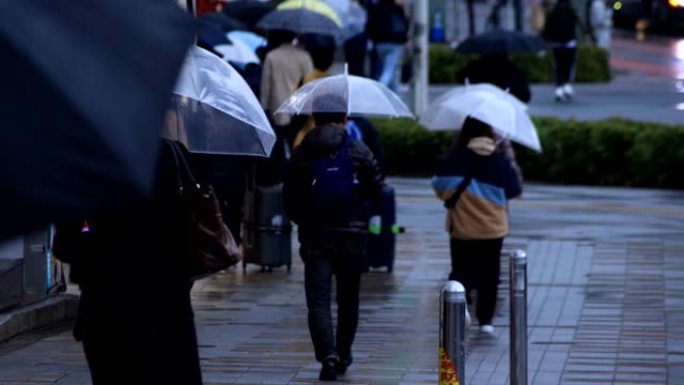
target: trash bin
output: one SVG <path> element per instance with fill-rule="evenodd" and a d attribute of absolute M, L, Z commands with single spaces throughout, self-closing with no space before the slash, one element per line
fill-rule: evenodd
<path fill-rule="evenodd" d="M 244 203 L 244 217 L 242 227 L 243 272 L 249 263 L 260 265 L 263 271 L 271 271 L 273 267 L 287 266 L 288 273 L 291 269 L 292 251 L 291 238 L 292 226 L 290 220 L 285 213 L 282 190 L 282 184 L 269 187 L 263 187 L 257 186 L 252 189 L 247 190 Z"/>

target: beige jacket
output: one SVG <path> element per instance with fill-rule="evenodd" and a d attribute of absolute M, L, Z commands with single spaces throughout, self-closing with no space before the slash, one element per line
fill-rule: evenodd
<path fill-rule="evenodd" d="M 304 50 L 291 44 L 284 44 L 279 47 L 269 52 L 266 57 L 263 64 L 261 89 L 260 94 L 261 102 L 262 106 L 272 119 L 274 124 L 282 126 L 289 124 L 291 118 L 286 115 L 272 115 L 288 97 L 292 95 L 303 82 L 303 81 L 313 70 L 313 64 L 310 55 Z"/>

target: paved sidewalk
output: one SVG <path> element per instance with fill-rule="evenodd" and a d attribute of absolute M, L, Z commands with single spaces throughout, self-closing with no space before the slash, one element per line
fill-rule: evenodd
<path fill-rule="evenodd" d="M 524 199 L 511 204 L 513 234 L 507 240 L 505 249 L 524 248 L 529 254 L 529 378 L 532 385 L 626 384 L 675 385 L 684 384 L 684 193 L 654 190 L 538 186 L 528 186 Z M 398 193 L 399 222 L 407 227 L 407 233 L 400 235 L 395 273 L 374 272 L 364 276 L 360 327 L 354 353 L 356 361 L 340 382 L 347 384 L 424 385 L 437 383 L 438 292 L 449 270 L 448 241 L 443 231 L 443 208 L 434 200 L 427 179 L 393 179 Z M 193 291 L 205 384 L 315 384 L 318 372 L 306 327 L 302 265 L 297 257 L 290 275 L 283 268 L 266 274 L 252 265 L 245 274 L 235 269 L 199 282 Z M 0 384 L 90 384 L 82 352 L 67 331 L 18 348 L 7 349 L 0 345 Z M 480 336 L 474 326 L 469 332 L 467 369 L 468 385 L 508 384 L 508 315 L 507 278 L 503 273 L 495 338 Z"/>

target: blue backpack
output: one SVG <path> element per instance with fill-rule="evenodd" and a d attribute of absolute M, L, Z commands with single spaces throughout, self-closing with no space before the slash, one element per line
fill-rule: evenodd
<path fill-rule="evenodd" d="M 332 153 L 319 156 L 313 159 L 311 164 L 312 182 L 309 199 L 309 206 L 310 212 L 314 218 L 310 218 L 312 223 L 327 226 L 346 226 L 352 218 L 354 211 L 354 188 L 355 178 L 352 159 L 349 155 L 349 150 L 355 139 L 347 135 L 343 143 Z"/>

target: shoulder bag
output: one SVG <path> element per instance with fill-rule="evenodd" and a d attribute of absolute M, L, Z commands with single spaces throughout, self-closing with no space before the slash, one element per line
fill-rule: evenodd
<path fill-rule="evenodd" d="M 189 164 L 177 142 L 165 141 L 172 149 L 175 165 L 180 197 L 184 199 L 189 211 L 190 224 L 192 243 L 191 268 L 190 276 L 197 278 L 220 271 L 240 262 L 241 258 L 240 250 L 232 234 L 223 221 L 219 202 L 212 187 L 208 185 L 202 186 L 196 181 Z"/>

